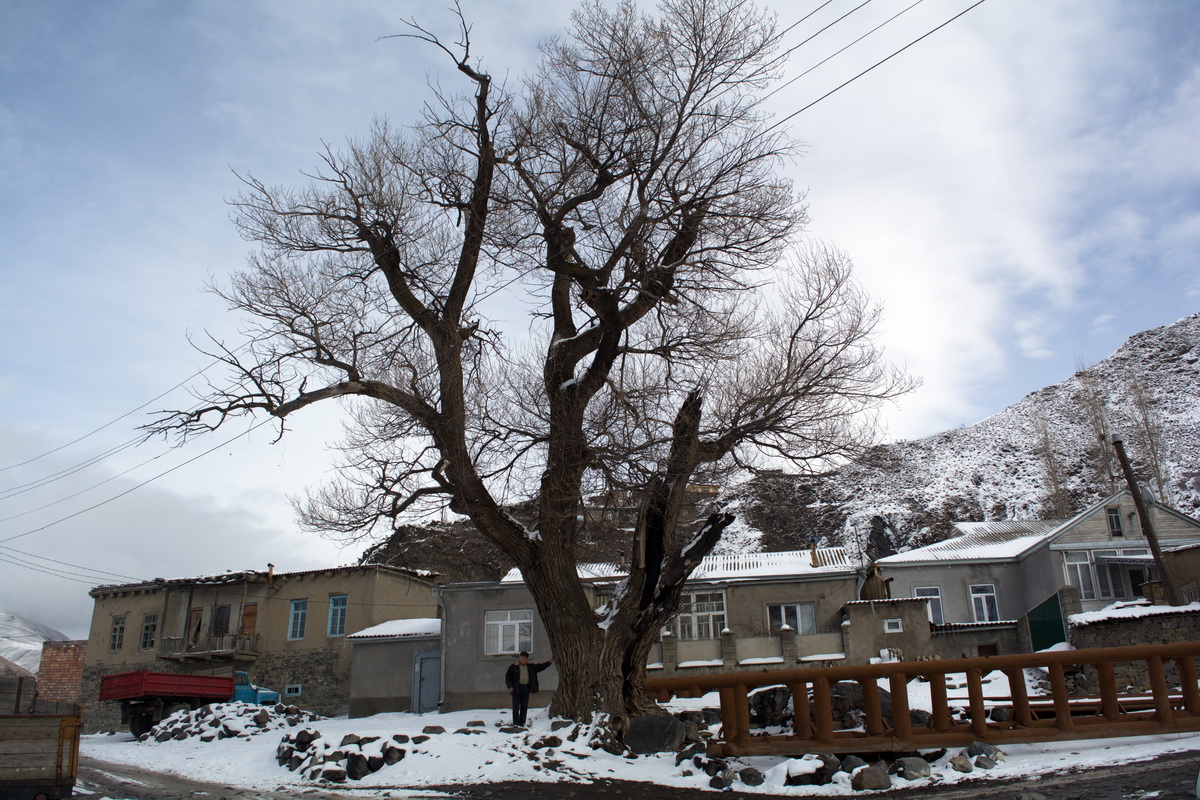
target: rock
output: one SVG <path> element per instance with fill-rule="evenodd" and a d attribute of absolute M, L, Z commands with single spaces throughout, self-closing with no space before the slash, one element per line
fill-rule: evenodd
<path fill-rule="evenodd" d="M 851 786 L 856 791 L 887 789 L 891 787 L 891 780 L 886 769 L 879 764 L 864 767 L 856 771 L 851 778 Z"/>
<path fill-rule="evenodd" d="M 790 724 L 793 718 L 792 697 L 791 691 L 785 687 L 778 686 L 760 690 L 749 695 L 748 699 L 750 716 L 752 725 L 780 727 Z"/>
<path fill-rule="evenodd" d="M 541 738 L 532 745 L 532 749 L 553 748 L 561 747 L 563 743 L 561 738 L 552 735 L 548 735 Z"/>
<path fill-rule="evenodd" d="M 360 747 L 374 742 L 379 740 L 382 737 L 376 736 L 366 736 L 359 738 L 358 743 Z"/>
<path fill-rule="evenodd" d="M 1005 760 L 1005 756 L 1001 750 L 995 746 L 983 741 L 975 741 L 964 750 L 965 754 L 971 757 L 982 755 L 986 756 L 997 762 L 1001 762 Z"/>
<path fill-rule="evenodd" d="M 347 756 L 345 771 L 347 778 L 354 780 L 360 780 L 370 774 L 368 758 L 359 753 L 352 753 Z"/>
<path fill-rule="evenodd" d="M 786 776 L 783 785 L 792 786 L 821 785 L 820 781 L 822 777 L 819 773 L 823 772 L 825 765 L 824 761 L 811 754 L 798 758 L 793 758 L 786 762 Z"/>
<path fill-rule="evenodd" d="M 418 735 L 412 737 L 411 740 L 412 744 L 417 745 L 421 744 L 429 740 L 430 736 Z"/>
<path fill-rule="evenodd" d="M 624 740 L 625 746 L 637 754 L 645 754 L 678 751 L 682 744 L 685 731 L 683 723 L 673 716 L 654 714 L 632 718 Z"/>
<path fill-rule="evenodd" d="M 393 741 L 400 744 L 404 744 L 409 743 L 410 740 L 408 736 L 404 734 L 396 734 L 391 737 Z"/>
<path fill-rule="evenodd" d="M 1006 722 L 1012 718 L 1012 711 L 1011 707 L 1005 706 L 995 706 L 990 710 L 989 717 L 992 721 L 1001 722 Z"/>
<path fill-rule="evenodd" d="M 949 761 L 951 768 L 961 773 L 968 773 L 973 772 L 974 768 L 970 760 L 967 756 L 961 754 L 951 758 Z"/>
<path fill-rule="evenodd" d="M 732 770 L 725 769 L 710 778 L 709 786 L 714 789 L 723 790 L 731 787 L 735 779 L 735 775 Z"/>
<path fill-rule="evenodd" d="M 475 720 L 473 721 L 468 721 L 467 724 L 468 727 L 486 727 L 486 722 L 481 720 Z"/>
<path fill-rule="evenodd" d="M 286 761 L 287 768 L 291 771 L 296 771 L 307 759 L 298 755 L 293 755 Z"/>
<path fill-rule="evenodd" d="M 390 765 L 397 763 L 403 759 L 406 755 L 406 750 L 396 747 L 389 743 L 384 746 L 382 753 L 383 759 L 385 764 Z"/>
<path fill-rule="evenodd" d="M 340 768 L 333 767 L 321 769 L 319 776 L 321 780 L 333 782 L 343 782 L 347 779 L 347 774 L 346 770 Z"/>
<path fill-rule="evenodd" d="M 179 729 L 174 731 L 172 738 L 176 740 L 186 740 L 189 736 L 188 731 L 181 729 Z"/>
<path fill-rule="evenodd" d="M 930 764 L 923 759 L 918 757 L 903 757 L 896 760 L 889 772 L 910 781 L 929 777 L 931 773 Z"/>
<path fill-rule="evenodd" d="M 1015 795 L 1013 800 L 1047 800 L 1046 796 L 1040 793 L 1034 792 L 1020 792 Z"/>
<path fill-rule="evenodd" d="M 525 727 L 512 725 L 508 725 L 500 728 L 499 731 L 502 733 L 519 733 L 523 732 L 527 729 Z"/>
<path fill-rule="evenodd" d="M 738 771 L 737 775 L 741 782 L 748 786 L 758 786 L 763 784 L 765 780 L 763 773 L 758 769 L 751 767 L 747 767 Z"/>
<path fill-rule="evenodd" d="M 704 760 L 697 758 L 695 765 L 709 776 L 715 776 L 724 770 L 728 768 L 727 762 L 722 759 L 716 758 L 709 760 Z"/>
<path fill-rule="evenodd" d="M 551 721 L 550 730 L 554 732 L 568 728 L 574 724 L 572 721 L 563 719 L 556 719 Z"/>
<path fill-rule="evenodd" d="M 435 725 L 428 725 L 423 728 L 422 731 L 423 734 L 441 734 L 445 733 L 445 729 L 441 726 Z"/>
<path fill-rule="evenodd" d="M 252 718 L 252 722 L 260 728 L 266 728 L 272 720 L 272 714 L 266 709 L 262 709 L 255 714 Z"/>
<path fill-rule="evenodd" d="M 853 754 L 849 754 L 842 759 L 841 764 L 841 770 L 847 773 L 853 773 L 856 769 L 867 766 L 867 762 L 859 756 Z"/>
<path fill-rule="evenodd" d="M 306 728 L 299 731 L 295 734 L 294 741 L 299 749 L 307 749 L 308 745 L 321 738 L 321 734 L 315 730 Z"/>
<path fill-rule="evenodd" d="M 367 764 L 368 770 L 372 773 L 376 772 L 383 768 L 387 762 L 385 760 L 382 756 L 367 756 Z"/>
<path fill-rule="evenodd" d="M 997 766 L 997 762 L 993 759 L 985 755 L 980 755 L 975 757 L 974 762 L 974 766 L 983 769 L 993 769 Z"/>
<path fill-rule="evenodd" d="M 677 718 L 684 722 L 692 722 L 702 728 L 721 723 L 721 717 L 719 709 L 709 708 L 702 709 L 682 711 L 675 714 Z"/>
<path fill-rule="evenodd" d="M 357 745 L 360 741 L 360 737 L 352 733 L 344 735 L 339 744 L 339 747 L 343 748 L 349 745 Z"/>
<path fill-rule="evenodd" d="M 825 785 L 831 783 L 835 774 L 841 770 L 841 761 L 835 756 L 828 753 L 818 753 L 814 756 L 823 763 L 816 773 L 818 785 Z"/>
<path fill-rule="evenodd" d="M 702 742 L 697 742 L 682 749 L 676 756 L 675 765 L 679 766 L 682 762 L 695 757 L 703 757 L 707 751 L 706 745 Z"/>

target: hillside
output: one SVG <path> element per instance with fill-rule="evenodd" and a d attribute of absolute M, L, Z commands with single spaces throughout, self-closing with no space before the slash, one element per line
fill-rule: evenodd
<path fill-rule="evenodd" d="M 43 642 L 68 640 L 68 636 L 49 627 L 0 610 L 0 657 L 12 662 L 36 675 L 40 662 Z"/>
<path fill-rule="evenodd" d="M 805 545 L 810 537 L 860 547 L 875 515 L 883 517 L 898 549 L 943 538 L 953 521 L 1069 516 L 1112 492 L 1113 485 L 1104 473 L 1102 455 L 1090 418 L 1102 417 L 1109 433 L 1120 435 L 1140 477 L 1157 495 L 1159 491 L 1146 430 L 1160 429 L 1159 459 L 1167 503 L 1200 519 L 1200 313 L 1166 326 L 1134 335 L 1113 355 L 1056 385 L 1034 392 L 1005 410 L 972 425 L 925 438 L 877 446 L 858 462 L 820 480 L 777 475 L 755 478 L 734 491 L 751 525 L 761 530 L 763 549 L 781 549 Z"/>
<path fill-rule="evenodd" d="M 856 553 L 865 549 L 875 516 L 887 523 L 876 527 L 876 539 L 899 550 L 945 538 L 953 521 L 1068 517 L 1110 493 L 1114 488 L 1095 429 L 1120 434 L 1141 478 L 1158 494 L 1160 485 L 1152 465 L 1157 460 L 1167 503 L 1200 519 L 1200 313 L 1164 327 L 1136 334 L 1111 356 L 1053 386 L 1034 392 L 1005 410 L 972 425 L 920 439 L 880 445 L 834 474 L 815 478 L 776 473 L 762 475 L 727 489 L 722 500 L 733 505 L 740 516 L 720 548 L 726 551 L 802 549 L 812 544 L 844 544 Z M 434 527 L 407 526 L 391 539 L 368 550 L 363 559 L 440 571 L 448 581 L 496 577 L 511 565 L 475 532 L 459 537 L 466 522 Z M 628 537 L 597 529 L 586 534 L 584 560 L 622 560 Z M 1160 458 L 1150 457 L 1155 437 Z"/>

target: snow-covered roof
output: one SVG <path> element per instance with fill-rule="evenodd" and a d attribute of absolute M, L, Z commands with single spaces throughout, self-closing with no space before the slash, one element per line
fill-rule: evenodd
<path fill-rule="evenodd" d="M 771 577 L 792 577 L 804 575 L 841 574 L 851 573 L 854 569 L 842 547 L 831 547 L 809 550 L 730 554 L 709 556 L 703 559 L 692 575 L 691 580 L 746 580 Z M 617 579 L 627 576 L 627 568 L 613 563 L 582 564 L 577 567 L 577 573 L 581 580 Z M 501 583 L 519 583 L 524 581 L 519 569 L 513 568 L 501 579 Z"/>
<path fill-rule="evenodd" d="M 955 524 L 958 535 L 943 541 L 879 559 L 878 563 L 885 566 L 898 564 L 955 561 L 1015 559 L 1052 536 L 1069 521 L 1062 520 L 1006 520 L 989 522 L 964 522 Z"/>
<path fill-rule="evenodd" d="M 390 620 L 348 635 L 347 639 L 367 639 L 390 638 L 417 637 L 439 635 L 441 631 L 441 620 L 437 618 L 410 618 Z"/>
<path fill-rule="evenodd" d="M 1068 620 L 1071 626 L 1080 626 L 1108 620 L 1137 618 L 1185 613 L 1200 613 L 1200 602 L 1195 602 L 1182 606 L 1176 606 L 1154 605 L 1145 600 L 1118 602 L 1097 611 L 1085 612 L 1069 615 Z"/>
<path fill-rule="evenodd" d="M 164 579 L 160 578 L 134 583 L 100 585 L 89 591 L 92 596 L 115 591 L 147 588 L 216 585 L 244 583 L 263 583 L 273 579 L 276 580 L 346 571 L 380 571 L 398 574 L 428 582 L 437 575 L 433 572 L 385 564 L 355 564 L 292 572 L 273 572 L 260 570 L 228 571 L 224 573 L 186 578 Z"/>

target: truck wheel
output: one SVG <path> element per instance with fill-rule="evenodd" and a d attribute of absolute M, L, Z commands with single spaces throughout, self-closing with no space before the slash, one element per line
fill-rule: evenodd
<path fill-rule="evenodd" d="M 165 706 L 163 713 L 163 719 L 164 719 L 179 711 L 191 711 L 191 706 L 186 703 L 175 703 Z"/>
<path fill-rule="evenodd" d="M 130 731 L 134 736 L 139 738 L 150 731 L 153 726 L 152 718 L 150 714 L 135 714 L 130 717 L 129 722 L 129 727 Z"/>

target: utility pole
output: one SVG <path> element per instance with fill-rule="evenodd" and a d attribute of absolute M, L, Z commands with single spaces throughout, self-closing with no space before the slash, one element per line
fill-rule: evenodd
<path fill-rule="evenodd" d="M 1182 605 L 1180 596 L 1175 586 L 1173 577 L 1166 568 L 1145 500 L 1136 481 L 1131 464 L 1123 446 L 1123 442 L 1119 436 L 1113 435 L 1111 441 L 1118 458 L 1128 487 L 1134 501 L 1142 529 L 1149 544 L 1165 590 L 1168 603 L 1173 606 Z"/>

